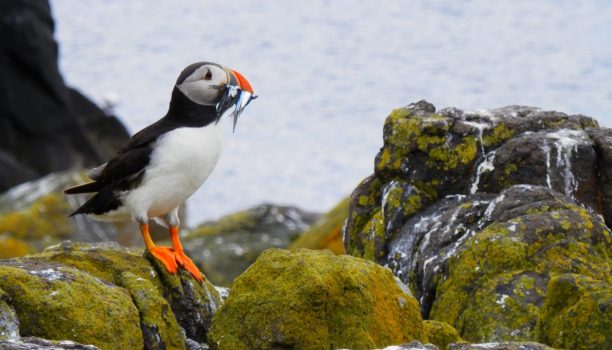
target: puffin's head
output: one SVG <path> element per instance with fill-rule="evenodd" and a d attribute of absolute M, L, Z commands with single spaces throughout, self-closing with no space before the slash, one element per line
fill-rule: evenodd
<path fill-rule="evenodd" d="M 176 83 L 176 88 L 180 91 L 192 102 L 199 105 L 216 107 L 217 118 L 221 118 L 227 111 L 233 108 L 231 116 L 234 118 L 234 129 L 239 116 L 252 99 L 257 98 L 250 84 L 246 78 L 238 72 L 215 63 L 207 62 L 199 62 L 190 65 L 183 70 L 179 76 Z"/>

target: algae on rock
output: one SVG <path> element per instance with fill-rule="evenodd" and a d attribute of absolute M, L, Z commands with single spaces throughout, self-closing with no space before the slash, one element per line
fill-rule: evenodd
<path fill-rule="evenodd" d="M 416 340 L 425 341 L 426 337 L 417 302 L 399 286 L 390 271 L 371 262 L 348 256 L 336 256 L 324 251 L 270 249 L 264 252 L 250 268 L 233 283 L 229 297 L 213 318 L 209 344 L 215 349 L 304 348 L 342 348 L 367 349 Z"/>
<path fill-rule="evenodd" d="M 372 260 L 389 267 L 404 282 L 409 285 L 420 302 L 423 317 L 447 322 L 456 328 L 464 339 L 475 341 L 534 340 L 557 346 L 568 346 L 552 334 L 560 329 L 569 334 L 566 338 L 585 339 L 570 344 L 578 349 L 604 349 L 610 338 L 596 336 L 605 312 L 594 312 L 594 304 L 603 307 L 610 288 L 612 235 L 608 227 L 612 222 L 612 130 L 600 128 L 595 120 L 586 116 L 543 111 L 534 107 L 512 106 L 491 110 L 471 111 L 449 108 L 438 111 L 428 102 L 421 101 L 393 111 L 386 119 L 383 132 L 384 144 L 374 161 L 374 174 L 364 180 L 353 192 L 344 233 L 346 251 L 352 255 Z M 581 291 L 579 301 L 551 309 L 549 299 L 556 293 L 550 289 L 557 276 L 576 273 L 577 278 L 596 281 L 591 295 Z M 589 321 L 598 326 L 588 328 Z"/>

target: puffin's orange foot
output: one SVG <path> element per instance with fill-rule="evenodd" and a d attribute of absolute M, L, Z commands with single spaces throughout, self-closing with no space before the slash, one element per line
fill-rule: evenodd
<path fill-rule="evenodd" d="M 183 251 L 174 251 L 174 257 L 179 266 L 183 267 L 186 270 L 197 280 L 200 282 L 204 282 L 204 277 L 197 267 L 192 261 L 189 257 L 187 257 Z"/>
<path fill-rule="evenodd" d="M 147 249 L 158 261 L 159 261 L 163 264 L 165 268 L 169 273 L 174 274 L 178 271 L 178 267 L 177 262 L 175 258 L 173 249 L 168 247 L 156 246 Z"/>

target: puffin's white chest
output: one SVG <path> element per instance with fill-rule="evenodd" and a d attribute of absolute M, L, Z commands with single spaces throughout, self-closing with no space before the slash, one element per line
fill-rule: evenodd
<path fill-rule="evenodd" d="M 199 188 L 212 172 L 217 163 L 221 150 L 221 130 L 220 123 L 214 123 L 205 127 L 197 128 L 179 128 L 169 132 L 159 138 L 156 143 L 149 163 L 140 186 L 128 193 L 125 199 L 125 204 L 130 207 L 133 214 L 140 215 L 145 214 L 149 217 L 160 216 L 179 206 Z"/>

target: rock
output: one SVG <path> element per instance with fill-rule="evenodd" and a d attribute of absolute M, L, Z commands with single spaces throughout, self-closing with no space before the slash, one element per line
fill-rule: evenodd
<path fill-rule="evenodd" d="M 381 350 L 439 350 L 439 348 L 431 344 L 421 344 L 421 343 L 417 341 L 413 341 L 405 344 L 399 345 L 390 346 L 383 349 Z"/>
<path fill-rule="evenodd" d="M 49 173 L 85 165 L 96 165 L 102 162 L 110 152 L 115 153 L 118 139 L 126 141 L 130 136 L 115 117 L 107 115 L 88 101 L 89 106 L 85 106 L 86 99 L 78 93 L 67 88 L 59 72 L 57 61 L 58 48 L 53 36 L 54 25 L 48 1 L 31 1 L 7 0 L 0 3 L 0 74 L 2 81 L 0 88 L 0 193 L 24 181 L 29 181 Z M 95 137 L 103 133 L 106 137 Z"/>
<path fill-rule="evenodd" d="M 492 350 L 556 350 L 554 349 L 542 344 L 531 342 L 504 342 L 502 343 L 492 343 L 470 344 L 451 344 L 448 348 L 448 350 L 485 350 L 483 349 Z"/>
<path fill-rule="evenodd" d="M 206 344 L 206 336 L 213 314 L 220 306 L 221 300 L 215 288 L 208 282 L 198 283 L 181 270 L 180 275 L 169 275 L 153 258 L 146 259 L 141 256 L 141 252 L 119 247 L 116 243 L 96 244 L 73 243 L 68 241 L 48 249 L 43 253 L 10 260 L 0 260 L 0 287 L 6 294 L 19 319 L 19 333 L 23 336 L 33 336 L 53 340 L 70 340 L 85 344 L 92 344 L 102 349 L 133 348 L 158 349 L 185 349 L 189 338 L 192 344 Z"/>
<path fill-rule="evenodd" d="M 443 350 L 447 349 L 449 344 L 454 343 L 464 342 L 459 335 L 456 329 L 447 323 L 430 320 L 425 320 L 424 324 L 428 339 L 430 343 L 434 344 Z"/>
<path fill-rule="evenodd" d="M 99 350 L 99 348 L 92 345 L 84 345 L 69 341 L 51 341 L 34 337 L 27 337 L 12 341 L 6 341 L 0 340 L 0 349 L 7 350 Z"/>
<path fill-rule="evenodd" d="M 182 239 L 187 253 L 215 285 L 229 286 L 235 278 L 248 268 L 265 249 L 272 248 L 285 248 L 300 234 L 310 227 L 318 216 L 293 207 L 280 206 L 265 204 L 226 216 L 216 221 L 203 224 L 191 231 Z"/>
<path fill-rule="evenodd" d="M 41 251 L 45 247 L 68 239 L 87 242 L 117 240 L 119 235 L 118 231 L 115 226 L 109 223 L 100 223 L 81 216 L 71 218 L 67 216 L 86 199 L 82 197 L 67 197 L 61 191 L 65 188 L 83 181 L 83 175 L 73 172 L 48 175 L 41 179 L 18 186 L 0 196 L 0 233 L 5 241 L 20 249 L 11 250 L 0 248 L 0 256 L 4 258 L 23 255 L 29 252 Z M 139 236 L 132 232 L 127 240 L 123 234 L 123 243 L 134 241 L 138 242 Z"/>
<path fill-rule="evenodd" d="M 342 238 L 342 229 L 348 215 L 349 198 L 343 200 L 334 208 L 317 220 L 313 226 L 301 235 L 290 245 L 289 249 L 297 249 L 301 248 L 312 249 L 328 249 L 336 255 L 345 254 L 345 251 Z"/>
<path fill-rule="evenodd" d="M 605 194 L 611 191 L 608 173 L 612 136 L 607 130 L 598 128 L 596 120 L 580 115 L 570 116 L 557 112 L 545 112 L 536 108 L 515 106 L 476 112 L 448 109 L 436 112 L 432 104 L 422 101 L 392 112 L 384 124 L 384 146 L 376 157 L 374 174 L 362 182 L 352 194 L 348 218 L 344 233 L 346 250 L 351 254 L 389 266 L 400 279 L 411 287 L 420 303 L 423 316 L 433 320 L 447 322 L 458 330 L 464 339 L 474 341 L 540 341 L 555 346 L 562 341 L 545 334 L 549 325 L 554 328 L 561 325 L 544 305 L 555 293 L 547 289 L 558 276 L 573 274 L 579 279 L 594 281 L 594 293 L 600 296 L 563 306 L 584 317 L 576 320 L 563 311 L 559 314 L 580 344 L 572 343 L 575 349 L 602 348 L 607 338 L 585 336 L 599 332 L 599 326 L 588 329 L 586 318 L 599 325 L 607 313 L 594 311 L 593 305 L 607 305 L 604 296 L 610 288 L 612 235 L 604 218 L 612 217 Z"/>
<path fill-rule="evenodd" d="M 129 293 L 125 290 L 113 285 L 109 285 L 100 280 L 73 268 L 53 264 L 30 261 L 3 261 L 0 267 L 0 288 L 8 294 L 20 321 L 20 333 L 48 339 L 69 339 L 80 343 L 93 344 L 103 349 L 118 348 L 143 348 L 142 334 L 139 325 L 138 311 L 132 303 Z M 75 308 L 75 300 L 79 300 L 87 307 Z"/>
<path fill-rule="evenodd" d="M 14 310 L 8 303 L 8 296 L 5 292 L 0 289 L 0 341 L 2 340 L 13 341 L 19 339 L 19 321 L 16 314 Z"/>
<path fill-rule="evenodd" d="M 567 349 L 578 349 L 586 347 L 600 349 L 612 349 L 612 287 L 603 280 L 596 280 L 582 275 L 570 274 L 563 274 L 553 277 L 550 281 L 547 288 L 548 292 L 544 301 L 541 314 L 536 328 L 539 340 L 555 347 Z M 609 280 L 610 274 L 604 277 Z"/>
<path fill-rule="evenodd" d="M 409 295 L 406 287 L 397 283 L 390 271 L 373 263 L 345 255 L 339 257 L 324 251 L 270 249 L 264 252 L 250 268 L 233 283 L 228 299 L 214 316 L 209 343 L 213 349 L 310 348 L 343 348 L 368 349 L 415 340 L 424 341 L 426 336 L 416 300 Z"/>

